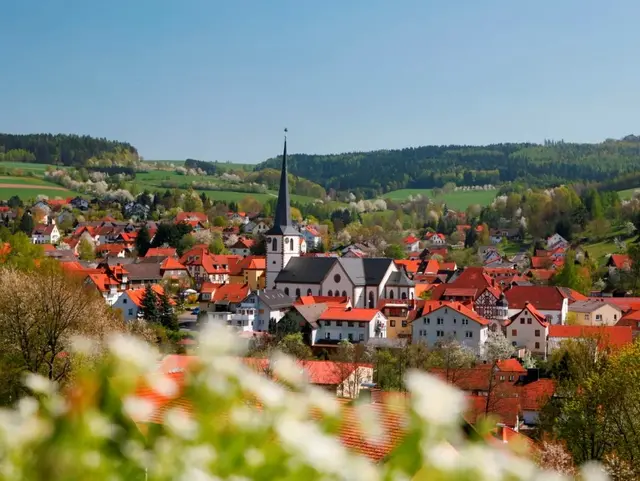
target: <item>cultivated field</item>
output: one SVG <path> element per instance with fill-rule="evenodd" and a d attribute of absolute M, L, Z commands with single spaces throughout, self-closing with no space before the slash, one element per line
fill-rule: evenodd
<path fill-rule="evenodd" d="M 633 189 L 628 189 L 620 191 L 618 191 L 618 194 L 621 200 L 627 200 L 632 198 L 635 191 L 636 191 L 640 190 L 640 188 L 631 188 Z"/>
<path fill-rule="evenodd" d="M 63 169 L 67 167 L 61 166 L 55 166 L 48 164 L 27 163 L 21 162 L 0 162 L 0 169 L 4 168 L 9 170 L 13 169 L 17 169 L 22 171 L 26 174 L 30 172 L 39 175 L 43 175 L 47 168 L 52 167 L 58 169 Z"/>
<path fill-rule="evenodd" d="M 436 201 L 443 202 L 450 208 L 458 210 L 465 210 L 468 206 L 478 204 L 482 206 L 489 205 L 494 199 L 498 190 L 476 191 L 456 191 L 444 194 L 438 197 L 434 197 L 431 189 L 401 189 L 386 193 L 381 197 L 393 200 L 405 200 L 410 196 L 414 196 L 420 194 Z"/>

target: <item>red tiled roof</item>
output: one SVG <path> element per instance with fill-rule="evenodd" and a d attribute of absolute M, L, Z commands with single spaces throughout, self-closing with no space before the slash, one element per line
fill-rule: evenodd
<path fill-rule="evenodd" d="M 345 309 L 349 301 L 349 297 L 335 296 L 337 297 L 327 296 L 300 296 L 295 302 L 296 305 L 326 304 L 328 307 Z"/>
<path fill-rule="evenodd" d="M 54 245 L 50 244 L 43 244 L 42 246 L 45 253 L 47 252 L 51 252 L 56 250 L 56 248 Z"/>
<path fill-rule="evenodd" d="M 520 396 L 522 400 L 522 405 L 524 410 L 537 411 L 541 410 L 548 400 L 555 392 L 556 385 L 554 380 L 545 378 L 522 385 L 522 393 Z"/>
<path fill-rule="evenodd" d="M 457 267 L 456 263 L 454 262 L 441 262 L 439 266 L 439 270 L 444 271 L 455 271 Z"/>
<path fill-rule="evenodd" d="M 109 291 L 112 286 L 117 286 L 118 282 L 110 278 L 104 273 L 97 274 L 89 274 L 88 277 L 93 283 L 100 292 L 105 292 Z"/>
<path fill-rule="evenodd" d="M 608 264 L 613 266 L 619 269 L 625 269 L 629 268 L 631 264 L 631 260 L 629 255 L 623 254 L 611 254 Z"/>
<path fill-rule="evenodd" d="M 407 244 L 412 244 L 416 242 L 418 242 L 419 239 L 412 235 L 408 235 L 404 240 L 404 243 Z"/>
<path fill-rule="evenodd" d="M 55 227 L 55 224 L 38 224 L 34 227 L 33 234 L 36 235 L 50 235 Z"/>
<path fill-rule="evenodd" d="M 146 288 L 138 288 L 136 289 L 129 289 L 124 291 L 123 295 L 127 294 L 131 300 L 136 306 L 140 307 L 142 306 L 142 302 Z M 159 284 L 155 284 L 150 287 L 157 295 L 164 295 L 164 289 Z"/>
<path fill-rule="evenodd" d="M 105 253 L 117 255 L 126 250 L 126 246 L 119 244 L 104 244 L 96 247 L 95 252 L 99 254 L 100 253 Z"/>
<path fill-rule="evenodd" d="M 395 264 L 399 267 L 401 266 L 405 268 L 406 272 L 410 274 L 414 274 L 417 272 L 419 265 L 420 267 L 421 261 L 419 260 L 415 260 L 405 259 L 403 260 L 394 260 Z"/>
<path fill-rule="evenodd" d="M 438 261 L 433 259 L 428 260 L 428 261 L 424 270 L 424 274 L 437 274 L 440 269 L 440 265 Z"/>
<path fill-rule="evenodd" d="M 519 376 L 528 372 L 516 359 L 507 359 L 509 360 L 499 361 L 497 365 L 497 371 L 492 374 L 492 370 L 493 368 L 491 364 L 479 364 L 472 368 L 454 369 L 448 371 L 443 368 L 435 368 L 429 369 L 430 373 L 438 377 L 444 381 L 455 385 L 460 389 L 466 391 L 488 391 L 492 375 L 494 376 L 496 391 L 503 395 L 507 394 L 513 394 L 514 387 L 519 380 Z M 499 380 L 502 375 L 504 380 Z"/>
<path fill-rule="evenodd" d="M 612 304 L 617 306 L 624 311 L 631 310 L 640 309 L 640 297 L 589 297 L 588 300 L 598 300 Z"/>
<path fill-rule="evenodd" d="M 446 287 L 443 292 L 442 296 L 453 297 L 471 297 L 475 298 L 478 292 L 478 289 L 474 288 L 449 287 Z"/>
<path fill-rule="evenodd" d="M 592 326 L 570 325 L 551 325 L 549 328 L 549 338 L 586 338 L 590 337 L 599 339 L 603 346 L 615 348 L 619 348 L 633 342 L 632 328 L 625 326 Z"/>
<path fill-rule="evenodd" d="M 493 397 L 489 400 L 487 396 L 477 395 L 466 395 L 467 403 L 467 408 L 464 414 L 464 418 L 471 424 L 475 424 L 487 416 L 486 411 L 491 416 L 497 417 L 499 422 L 508 426 L 515 426 L 521 415 L 521 407 L 520 400 L 516 397 Z"/>
<path fill-rule="evenodd" d="M 535 307 L 535 306 L 530 303 L 526 303 L 525 307 L 519 312 L 506 321 L 505 326 L 509 325 L 525 311 L 527 311 L 531 314 L 533 318 L 537 320 L 541 326 L 546 327 L 550 324 L 546 320 L 546 316 L 540 313 Z"/>
<path fill-rule="evenodd" d="M 556 274 L 556 271 L 552 269 L 531 269 L 527 272 L 534 278 L 540 280 L 548 281 L 549 280 Z"/>
<path fill-rule="evenodd" d="M 215 302 L 226 301 L 234 303 L 240 302 L 248 296 L 250 292 L 249 286 L 246 284 L 217 284 L 206 282 L 201 286 L 201 293 L 211 293 L 211 302 Z"/>
<path fill-rule="evenodd" d="M 164 260 L 161 264 L 160 268 L 162 271 L 167 270 L 186 270 L 186 267 L 173 257 L 168 257 L 164 259 Z"/>
<path fill-rule="evenodd" d="M 565 298 L 569 297 L 559 288 L 550 286 L 514 286 L 504 292 L 509 304 L 509 309 L 520 309 L 524 308 L 527 302 L 531 302 L 538 310 L 561 310 Z"/>
<path fill-rule="evenodd" d="M 175 223 L 188 222 L 193 219 L 204 224 L 208 222 L 207 215 L 201 212 L 182 212 L 178 213 L 175 219 Z"/>
<path fill-rule="evenodd" d="M 319 318 L 321 320 L 353 321 L 360 322 L 369 322 L 373 320 L 376 315 L 380 312 L 378 309 L 362 308 L 356 308 L 346 309 L 338 307 L 330 307 L 322 313 Z"/>
<path fill-rule="evenodd" d="M 239 238 L 237 242 L 231 247 L 234 248 L 239 248 L 250 249 L 255 243 L 256 242 L 252 239 L 243 238 Z"/>
<path fill-rule="evenodd" d="M 433 313 L 443 308 L 447 308 L 452 309 L 482 325 L 488 325 L 489 321 L 468 307 L 458 302 L 448 301 L 432 301 L 425 301 L 421 316 L 424 316 Z"/>
<path fill-rule="evenodd" d="M 306 230 L 310 234 L 315 237 L 320 237 L 320 235 L 318 231 L 313 227 L 312 226 L 308 226 L 307 225 Z"/>
<path fill-rule="evenodd" d="M 169 248 L 149 248 L 147 252 L 144 257 L 160 257 L 164 256 L 169 257 L 176 257 L 177 253 L 176 249 L 168 247 Z"/>

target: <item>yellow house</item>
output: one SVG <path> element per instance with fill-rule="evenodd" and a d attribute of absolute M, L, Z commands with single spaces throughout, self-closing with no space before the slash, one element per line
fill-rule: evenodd
<path fill-rule="evenodd" d="M 251 290 L 264 289 L 265 287 L 265 282 L 266 260 L 264 256 L 247 256 L 239 261 L 236 265 L 231 268 L 230 278 L 229 282 L 233 284 L 247 284 Z"/>
<path fill-rule="evenodd" d="M 581 325 L 596 326 L 614 326 L 622 316 L 622 310 L 615 305 L 602 300 L 588 299 L 589 300 L 578 301 L 570 304 L 568 309 L 569 313 L 568 317 L 570 323 Z"/>
<path fill-rule="evenodd" d="M 384 300 L 382 306 L 378 306 L 388 320 L 387 327 L 387 338 L 392 339 L 400 338 L 401 339 L 409 339 L 411 336 L 411 324 L 408 318 L 410 310 L 410 306 L 407 301 L 399 300 Z"/>

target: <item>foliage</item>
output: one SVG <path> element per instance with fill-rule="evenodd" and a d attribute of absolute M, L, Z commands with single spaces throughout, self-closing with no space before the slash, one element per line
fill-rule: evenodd
<path fill-rule="evenodd" d="M 145 291 L 142 298 L 140 311 L 141 317 L 145 320 L 150 323 L 159 323 L 160 317 L 160 312 L 157 293 L 152 289 L 151 283 L 145 287 Z"/>
<path fill-rule="evenodd" d="M 302 333 L 298 332 L 297 333 L 285 334 L 277 344 L 277 349 L 283 353 L 297 359 L 310 359 L 312 356 L 312 351 L 303 341 Z"/>
<path fill-rule="evenodd" d="M 565 263 L 558 273 L 554 275 L 552 281 L 554 285 L 570 288 L 585 295 L 588 295 L 592 286 L 590 274 L 589 270 L 585 267 L 577 266 L 574 260 L 575 258 L 575 251 L 571 250 L 567 250 L 565 257 Z"/>
<path fill-rule="evenodd" d="M 178 319 L 173 306 L 168 295 L 164 293 L 158 296 L 158 319 L 160 324 L 166 329 L 170 331 L 179 331 Z"/>
<path fill-rule="evenodd" d="M 83 237 L 78 244 L 78 253 L 79 259 L 85 261 L 89 261 L 95 259 L 95 251 L 94 246 L 91 241 L 84 237 Z"/>
<path fill-rule="evenodd" d="M 85 136 L 58 134 L 29 134 L 25 135 L 7 134 L 0 134 L 0 151 L 4 150 L 7 154 L 16 150 L 26 151 L 33 155 L 23 154 L 27 158 L 21 159 L 27 162 L 31 161 L 43 164 L 53 164 L 83 166 L 88 164 L 89 159 L 104 156 L 114 155 L 126 152 L 138 159 L 138 155 L 136 149 L 128 143 L 113 141 Z"/>
<path fill-rule="evenodd" d="M 166 244 L 171 247 L 177 248 L 185 235 L 192 232 L 192 227 L 186 223 L 180 223 L 176 224 L 167 222 L 164 222 L 159 224 L 152 243 L 152 247 L 160 247 Z"/>
<path fill-rule="evenodd" d="M 31 235 L 34 229 L 34 221 L 32 216 L 30 212 L 25 212 L 22 216 L 20 220 L 19 226 L 19 230 L 27 235 Z"/>
<path fill-rule="evenodd" d="M 389 258 L 396 259 L 403 259 L 407 256 L 404 250 L 401 245 L 395 244 L 390 244 L 385 248 L 384 252 L 384 256 Z"/>
<path fill-rule="evenodd" d="M 149 230 L 146 224 L 143 224 L 139 230 L 138 229 L 138 234 L 135 240 L 136 251 L 138 256 L 144 257 L 151 246 L 151 239 L 150 235 Z"/>
<path fill-rule="evenodd" d="M 22 270 L 29 270 L 34 268 L 37 262 L 42 260 L 44 256 L 44 251 L 42 245 L 33 244 L 30 238 L 22 232 L 18 232 L 8 238 L 7 242 L 10 247 L 9 252 L 4 256 L 3 261 L 4 266 L 16 268 Z"/>

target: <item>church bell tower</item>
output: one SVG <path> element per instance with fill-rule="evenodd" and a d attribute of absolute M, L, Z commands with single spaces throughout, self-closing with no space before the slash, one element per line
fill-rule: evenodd
<path fill-rule="evenodd" d="M 291 258 L 300 256 L 300 234 L 293 225 L 291 219 L 290 200 L 288 184 L 287 153 L 287 128 L 285 134 L 281 174 L 277 203 L 273 227 L 265 233 L 266 257 L 266 289 L 272 289 L 276 287 L 276 279 L 281 270 L 285 268 Z"/>

